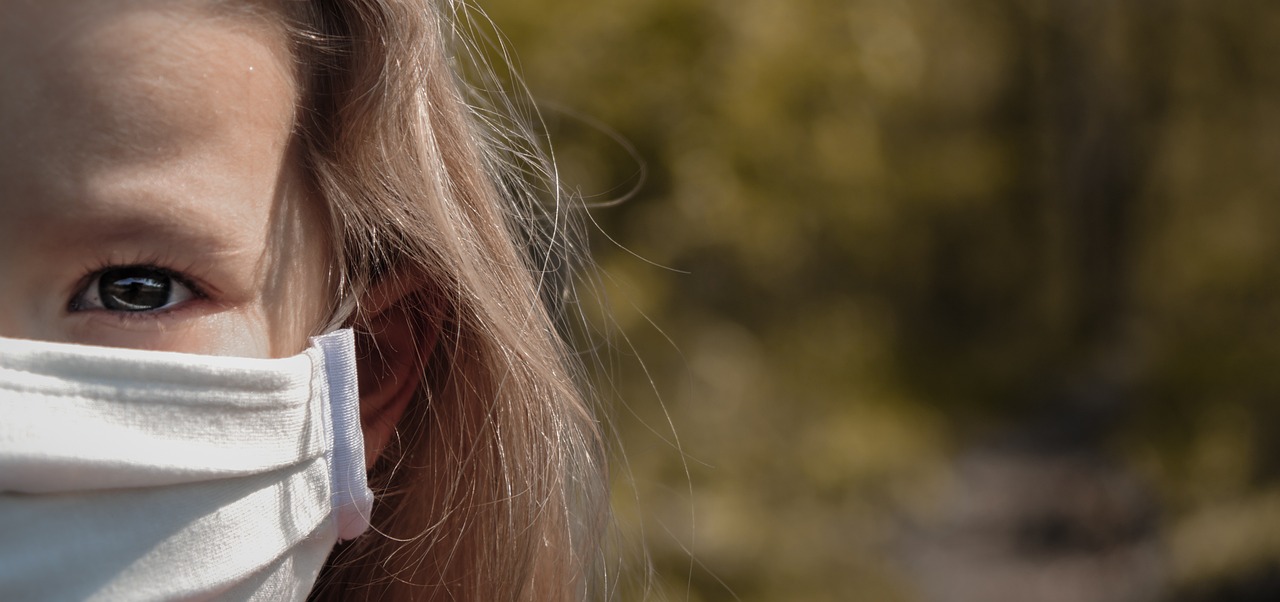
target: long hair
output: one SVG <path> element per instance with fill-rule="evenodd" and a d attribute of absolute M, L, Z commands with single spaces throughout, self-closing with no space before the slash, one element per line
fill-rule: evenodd
<path fill-rule="evenodd" d="M 452 9 L 428 0 L 295 0 L 289 3 L 302 88 L 296 143 L 315 195 L 326 208 L 335 255 L 333 274 L 336 318 L 362 329 L 361 295 L 391 277 L 412 290 L 401 302 L 417 333 L 440 332 L 433 350 L 422 350 L 423 382 L 397 429 L 397 438 L 370 473 L 376 496 L 370 533 L 335 550 L 312 595 L 313 600 L 561 600 L 594 598 L 607 501 L 603 445 L 576 366 L 548 306 L 561 295 L 563 258 L 573 255 L 553 179 L 544 178 L 541 191 L 530 184 L 549 173 L 516 120 L 496 121 L 497 103 L 486 103 L 461 82 L 450 46 Z"/>

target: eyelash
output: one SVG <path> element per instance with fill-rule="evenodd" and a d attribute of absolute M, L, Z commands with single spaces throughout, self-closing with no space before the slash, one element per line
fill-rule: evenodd
<path fill-rule="evenodd" d="M 67 304 L 67 311 L 71 313 L 94 311 L 100 311 L 117 317 L 121 320 L 129 320 L 146 319 L 176 311 L 181 311 L 189 302 L 180 303 L 175 306 L 135 312 L 106 310 L 102 308 L 86 308 L 79 305 L 81 298 L 88 292 L 88 288 L 104 274 L 112 270 L 134 268 L 153 270 L 187 288 L 192 294 L 192 300 L 201 300 L 210 298 L 206 289 L 189 276 L 180 271 L 161 265 L 159 261 L 141 261 L 139 262 L 102 262 L 87 270 L 87 274 L 78 281 Z"/>

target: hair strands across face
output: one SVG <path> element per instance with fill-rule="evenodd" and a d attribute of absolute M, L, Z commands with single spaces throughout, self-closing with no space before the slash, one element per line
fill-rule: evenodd
<path fill-rule="evenodd" d="M 423 382 L 397 430 L 398 437 L 372 471 L 371 483 L 378 494 L 371 533 L 337 549 L 312 598 L 319 600 L 542 600 L 601 599 L 601 541 L 607 508 L 603 446 L 575 363 L 554 317 L 569 294 L 577 230 L 551 169 L 511 97 L 495 92 L 498 79 L 461 35 L 474 13 L 464 3 L 417 0 L 288 1 L 304 90 L 299 113 L 298 146 L 316 196 L 326 209 L 334 249 L 335 320 L 369 330 L 364 297 L 390 280 L 407 292 L 399 302 L 419 340 L 437 341 L 422 359 Z M 460 83 L 459 71 L 472 76 L 472 88 Z"/>

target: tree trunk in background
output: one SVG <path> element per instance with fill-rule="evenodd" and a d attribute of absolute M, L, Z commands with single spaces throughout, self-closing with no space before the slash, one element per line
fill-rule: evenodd
<path fill-rule="evenodd" d="M 1131 77 L 1132 53 L 1155 42 L 1143 29 L 1150 28 L 1141 2 L 1114 3 L 1101 0 L 1048 0 L 1034 4 L 1025 12 L 1025 52 L 1031 57 L 1022 100 L 1032 118 L 1026 133 L 1038 158 L 1039 172 L 1031 175 L 1033 196 L 1010 201 L 1032 204 L 1043 232 L 1035 250 L 1043 289 L 1022 296 L 1042 306 L 1045 335 L 1060 346 L 1035 399 L 1026 400 L 1024 417 L 1004 431 L 989 435 L 958 456 L 953 466 L 952 485 L 939 518 L 912 537 L 906 549 L 925 600 L 957 602 L 1018 599 L 1023 602 L 1135 602 L 1159 600 L 1165 594 L 1167 573 L 1157 536 L 1158 508 L 1139 480 L 1108 454 L 1105 443 L 1132 401 L 1129 366 L 1133 353 L 1126 328 L 1135 216 L 1151 149 L 1149 129 L 1156 109 L 1142 79 Z"/>

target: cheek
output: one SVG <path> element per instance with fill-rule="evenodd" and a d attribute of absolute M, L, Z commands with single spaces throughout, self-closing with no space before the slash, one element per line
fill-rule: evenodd
<path fill-rule="evenodd" d="M 64 336 L 38 337 L 42 339 L 91 345 L 199 354 L 259 358 L 272 357 L 272 336 L 260 312 L 247 306 L 225 311 L 210 311 L 196 317 L 172 317 L 134 318 L 120 315 L 98 314 L 80 317 Z M 191 312 L 202 312 L 201 308 L 192 308 Z"/>
<path fill-rule="evenodd" d="M 212 315 L 187 329 L 185 335 L 169 342 L 168 350 L 213 355 L 259 358 L 275 357 L 272 348 L 272 338 L 263 319 L 251 312 L 226 312 Z"/>

